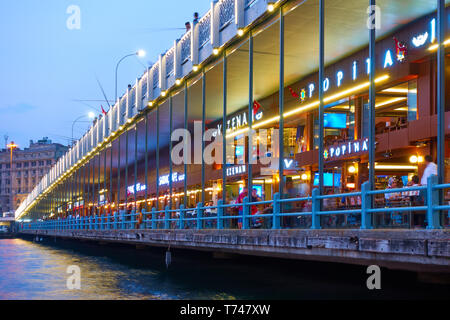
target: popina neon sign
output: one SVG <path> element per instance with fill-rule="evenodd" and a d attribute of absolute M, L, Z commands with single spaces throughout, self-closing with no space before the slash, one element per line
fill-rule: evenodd
<path fill-rule="evenodd" d="M 368 146 L 369 142 L 368 138 L 363 140 L 359 140 L 346 142 L 330 148 L 324 151 L 324 159 L 328 160 L 332 158 L 337 158 L 350 155 L 361 152 L 368 152 Z"/>
<path fill-rule="evenodd" d="M 404 62 L 408 51 L 404 43 L 394 38 L 395 52 L 389 49 L 384 53 L 383 68 L 385 69 L 394 65 L 394 56 L 398 62 Z M 432 44 L 436 39 L 436 19 L 432 19 L 429 24 L 429 30 L 423 33 L 416 35 L 411 38 L 411 41 L 414 47 L 418 48 L 424 45 L 428 41 Z M 312 98 L 313 95 L 316 89 L 316 83 L 311 83 L 300 90 L 300 95 L 290 88 L 291 95 L 295 98 L 298 98 L 302 103 L 308 98 Z M 342 84 L 346 75 L 343 70 L 338 70 L 333 78 L 335 86 L 340 87 Z M 356 81 L 358 77 L 358 69 L 359 65 L 358 61 L 353 61 L 349 75 L 350 75 L 353 81 Z M 327 76 L 323 82 L 323 91 L 326 92 L 330 89 L 331 83 L 331 79 Z M 370 58 L 367 58 L 365 62 L 366 66 L 366 75 L 370 74 L 371 63 Z"/>

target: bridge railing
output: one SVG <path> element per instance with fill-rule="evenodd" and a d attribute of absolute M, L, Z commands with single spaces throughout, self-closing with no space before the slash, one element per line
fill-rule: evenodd
<path fill-rule="evenodd" d="M 439 204 L 439 192 L 444 189 L 450 188 L 450 184 L 437 184 L 437 176 L 430 176 L 426 186 L 379 190 L 370 190 L 367 182 L 362 185 L 362 190 L 357 192 L 326 195 L 320 195 L 318 189 L 314 189 L 311 196 L 298 198 L 281 198 L 277 192 L 272 200 L 254 202 L 250 202 L 248 197 L 244 198 L 242 203 L 230 204 L 224 204 L 221 199 L 216 206 L 206 206 L 200 203 L 194 208 L 186 208 L 182 205 L 177 209 L 171 209 L 167 206 L 161 210 L 153 209 L 149 212 L 141 212 L 120 210 L 111 215 L 83 217 L 71 217 L 64 219 L 21 224 L 21 230 L 116 230 L 139 229 L 227 229 L 232 228 L 247 229 L 257 227 L 269 229 L 300 228 L 320 229 L 326 226 L 326 222 L 321 218 L 329 216 L 345 218 L 341 227 L 367 229 L 372 229 L 379 226 L 374 225 L 375 216 L 380 214 L 389 216 L 391 220 L 389 227 L 404 227 L 404 225 L 395 223 L 398 216 L 408 212 L 411 223 L 411 216 L 420 212 L 425 214 L 426 229 L 439 229 L 446 226 L 441 223 L 441 218 L 446 214 L 449 218 L 450 205 Z M 384 196 L 393 193 L 410 193 L 417 192 L 424 196 L 424 205 L 394 206 L 386 205 L 382 207 L 374 206 L 373 196 Z M 361 203 L 351 208 L 327 208 L 321 203 L 325 200 L 346 198 L 347 197 L 360 197 Z M 302 210 L 292 209 L 286 209 L 287 205 L 298 202 L 309 203 Z M 268 212 L 262 213 L 258 211 L 252 214 L 252 207 L 270 205 Z M 240 210 L 238 215 L 230 214 L 228 209 Z M 387 226 L 380 224 L 381 228 Z"/>

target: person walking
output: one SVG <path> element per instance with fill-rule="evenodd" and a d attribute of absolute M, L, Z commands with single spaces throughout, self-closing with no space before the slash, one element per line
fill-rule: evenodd
<path fill-rule="evenodd" d="M 429 155 L 425 156 L 425 161 L 426 167 L 424 171 L 420 182 L 422 186 L 427 186 L 428 180 L 429 177 L 433 175 L 437 175 L 437 165 L 433 162 L 433 158 Z M 420 196 L 423 200 L 424 201 L 424 205 L 427 205 L 427 201 L 428 201 L 426 194 L 427 196 L 427 194 L 425 190 L 421 190 L 421 192 Z M 426 215 L 424 223 L 427 223 L 426 219 Z"/>
<path fill-rule="evenodd" d="M 425 161 L 426 167 L 422 176 L 421 181 L 421 185 L 427 185 L 428 179 L 431 175 L 437 175 L 437 165 L 433 162 L 433 158 L 429 155 L 428 155 L 426 156 L 425 157 Z"/>

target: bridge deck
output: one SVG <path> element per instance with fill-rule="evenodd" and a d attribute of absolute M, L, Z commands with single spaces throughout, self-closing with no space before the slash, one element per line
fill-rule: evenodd
<path fill-rule="evenodd" d="M 23 230 L 21 234 L 57 237 L 107 242 L 166 247 L 189 249 L 225 253 L 263 256 L 356 264 L 366 265 L 375 264 L 383 267 L 421 272 L 443 272 L 450 273 L 450 230 L 309 230 L 191 230 L 70 230 L 64 231 L 42 230 Z"/>

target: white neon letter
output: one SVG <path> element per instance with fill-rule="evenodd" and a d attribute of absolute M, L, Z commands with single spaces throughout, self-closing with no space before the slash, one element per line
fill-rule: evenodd
<path fill-rule="evenodd" d="M 337 72 L 337 86 L 339 87 L 341 84 L 343 78 L 343 74 L 344 75 L 342 71 L 338 71 L 340 72 Z"/>
<path fill-rule="evenodd" d="M 309 97 L 311 98 L 315 88 L 315 86 L 312 82 L 309 86 Z"/>
<path fill-rule="evenodd" d="M 387 66 L 391 67 L 393 65 L 393 61 L 392 57 L 391 52 L 390 50 L 387 50 L 385 56 L 384 68 L 388 67 Z"/>

